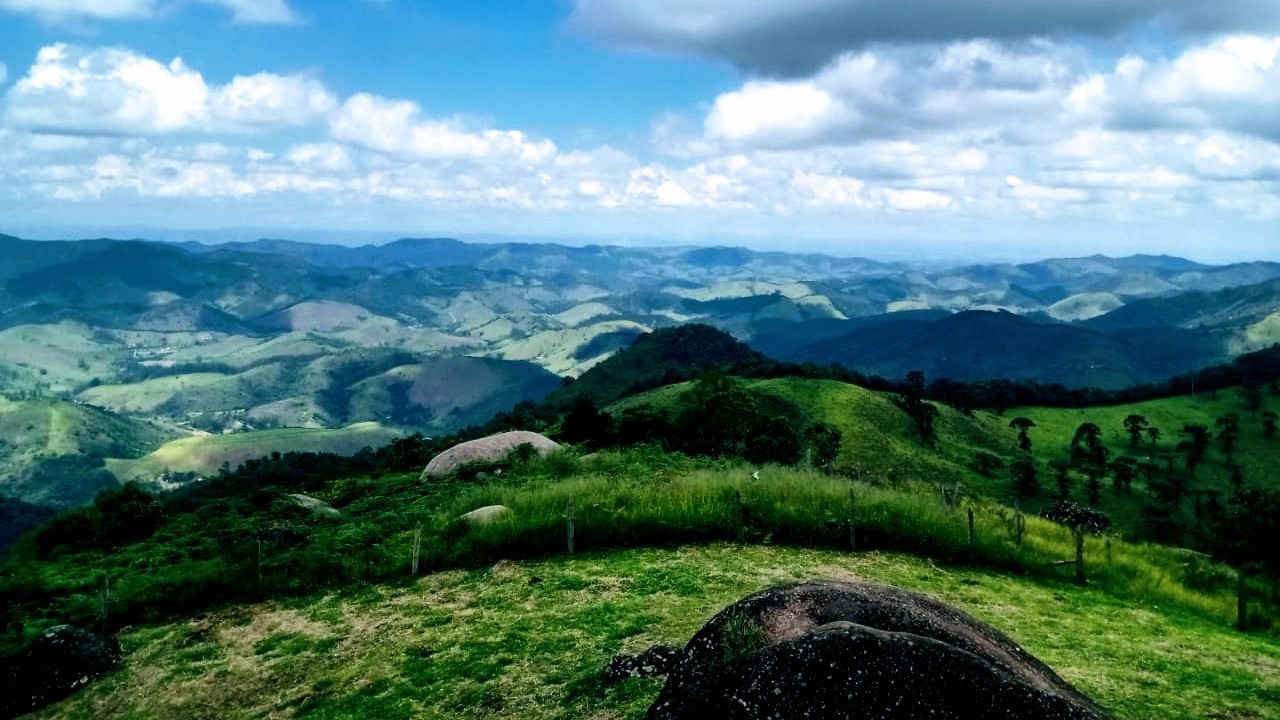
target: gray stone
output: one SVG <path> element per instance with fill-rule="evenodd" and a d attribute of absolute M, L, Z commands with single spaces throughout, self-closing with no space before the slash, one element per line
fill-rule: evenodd
<path fill-rule="evenodd" d="M 718 614 L 691 640 L 647 716 L 648 720 L 823 718 L 827 720 L 908 720 L 916 718 L 1014 720 L 1102 720 L 1106 714 L 1005 635 L 957 610 L 917 594 L 872 583 L 809 582 L 771 589 L 744 599 Z"/>
<path fill-rule="evenodd" d="M 459 519 L 467 521 L 473 524 L 480 525 L 489 524 L 496 521 L 511 511 L 504 505 L 492 505 L 481 507 L 461 515 Z"/>

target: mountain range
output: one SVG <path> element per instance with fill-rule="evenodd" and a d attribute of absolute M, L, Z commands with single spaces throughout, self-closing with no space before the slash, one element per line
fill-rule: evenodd
<path fill-rule="evenodd" d="M 168 440 L 290 428 L 318 432 L 372 422 L 389 432 L 450 433 L 524 401 L 538 401 L 595 366 L 602 367 L 590 382 L 610 389 L 607 359 L 655 329 L 695 322 L 714 325 L 773 359 L 830 364 L 895 378 L 913 370 L 958 380 L 1005 378 L 1111 389 L 1166 379 L 1280 341 L 1280 262 L 1212 266 L 1170 256 L 1094 257 L 946 268 L 738 248 L 641 248 L 508 243 L 475 244 L 444 238 L 405 239 L 383 245 L 351 247 L 278 240 L 214 245 L 102 239 L 56 242 L 0 236 L 0 395 L 0 426 L 20 428 L 9 435 L 0 494 L 38 503 L 75 504 L 92 491 L 40 486 L 50 469 L 71 461 L 84 478 L 73 486 L 93 489 L 113 480 L 108 468 L 156 468 L 161 461 L 105 463 L 153 455 Z M 77 435 L 107 439 L 89 444 L 51 441 Z M 588 383 L 569 395 L 593 396 Z"/>

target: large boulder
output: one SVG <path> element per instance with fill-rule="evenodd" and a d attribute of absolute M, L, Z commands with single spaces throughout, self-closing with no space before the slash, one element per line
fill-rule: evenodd
<path fill-rule="evenodd" d="M 63 625 L 51 628 L 33 640 L 23 651 L 5 661 L 0 669 L 0 717 L 10 717 L 37 709 L 71 694 L 119 665 L 123 657 L 117 640 L 76 627 Z"/>
<path fill-rule="evenodd" d="M 544 455 L 560 448 L 560 445 L 540 434 L 526 431 L 510 431 L 458 444 L 440 453 L 431 460 L 421 474 L 422 479 L 446 475 L 465 465 L 478 462 L 496 462 L 504 459 L 519 446 L 527 444 L 532 446 L 536 452 Z"/>
<path fill-rule="evenodd" d="M 475 525 L 484 525 L 491 524 L 507 515 L 511 511 L 506 506 L 500 505 L 490 505 L 481 507 L 461 515 L 458 519 L 463 520 Z"/>
<path fill-rule="evenodd" d="M 1107 715 L 1005 635 L 955 609 L 913 593 L 872 583 L 808 582 L 767 590 L 735 603 L 708 622 L 688 644 L 647 716 L 650 720 L 792 718 L 883 720 L 986 718 L 992 720 L 1100 720 Z"/>

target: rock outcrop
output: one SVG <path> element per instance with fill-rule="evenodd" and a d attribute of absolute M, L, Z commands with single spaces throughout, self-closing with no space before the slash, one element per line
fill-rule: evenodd
<path fill-rule="evenodd" d="M 114 639 L 72 626 L 64 625 L 51 628 L 36 638 L 20 653 L 5 660 L 0 668 L 0 717 L 8 718 L 37 709 L 68 696 L 119 665 L 122 655 L 119 643 Z"/>
<path fill-rule="evenodd" d="M 870 583 L 809 582 L 767 590 L 736 603 L 717 615 L 691 640 L 647 716 L 651 720 L 790 718 L 882 720 L 986 718 L 992 720 L 1100 720 L 1107 715 L 1005 635 L 957 610 L 914 593 Z"/>
<path fill-rule="evenodd" d="M 421 477 L 427 479 L 432 477 L 446 475 L 465 465 L 478 462 L 496 462 L 504 459 L 519 446 L 527 444 L 540 454 L 544 454 L 560 449 L 560 445 L 540 434 L 526 431 L 511 431 L 497 434 L 455 445 L 434 457 L 422 472 Z"/>
<path fill-rule="evenodd" d="M 665 645 L 656 645 L 636 655 L 618 655 L 611 660 L 602 672 L 601 679 L 607 684 L 615 684 L 631 678 L 660 676 L 668 674 L 678 663 L 682 651 L 677 648 Z"/>

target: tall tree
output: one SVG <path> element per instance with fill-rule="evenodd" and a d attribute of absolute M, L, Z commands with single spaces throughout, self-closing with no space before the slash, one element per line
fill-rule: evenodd
<path fill-rule="evenodd" d="M 1240 434 L 1240 416 L 1234 413 L 1230 413 L 1217 419 L 1215 424 L 1218 429 L 1217 438 L 1224 456 L 1228 465 L 1232 463 L 1234 453 Z"/>
<path fill-rule="evenodd" d="M 1115 459 L 1109 466 L 1113 479 L 1113 488 L 1116 494 L 1130 494 L 1133 481 L 1138 474 L 1139 464 L 1135 458 L 1126 456 Z"/>
<path fill-rule="evenodd" d="M 1178 444 L 1177 449 L 1185 454 L 1185 463 L 1189 474 L 1194 477 L 1197 467 L 1202 463 L 1210 441 L 1211 435 L 1207 427 L 1202 425 L 1185 425 L 1182 430 L 1185 439 Z"/>
<path fill-rule="evenodd" d="M 1150 425 L 1149 421 L 1143 416 L 1138 414 L 1130 414 L 1125 418 L 1123 422 L 1125 430 L 1129 433 L 1132 447 L 1137 447 L 1140 443 L 1144 433 Z"/>
<path fill-rule="evenodd" d="M 899 407 L 911 417 L 915 424 L 922 442 L 929 446 L 933 446 L 937 440 L 935 424 L 939 411 L 936 406 L 924 400 L 925 386 L 925 372 L 914 369 L 907 374 L 905 382 L 901 384 L 902 392 L 895 400 Z"/>
<path fill-rule="evenodd" d="M 1072 465 L 1087 477 L 1086 487 L 1090 504 L 1099 504 L 1101 496 L 1101 478 L 1107 473 L 1110 450 L 1101 442 L 1101 428 L 1094 423 L 1086 422 L 1078 427 L 1072 441 L 1071 453 Z"/>
<path fill-rule="evenodd" d="M 1033 496 L 1038 493 L 1040 486 L 1036 464 L 1033 458 L 1024 456 L 1014 462 L 1010 467 L 1015 489 L 1018 494 L 1027 497 Z"/>
<path fill-rule="evenodd" d="M 1156 445 L 1161 437 L 1161 432 L 1159 428 L 1153 425 L 1146 428 L 1146 433 L 1148 440 L 1151 445 Z"/>
<path fill-rule="evenodd" d="M 1279 416 L 1273 411 L 1268 411 L 1263 413 L 1262 431 L 1264 439 L 1272 440 L 1280 429 L 1278 425 Z"/>
<path fill-rule="evenodd" d="M 1070 464 L 1060 461 L 1054 461 L 1051 466 L 1055 472 L 1055 483 L 1061 500 L 1070 498 L 1070 491 L 1074 483 L 1070 473 Z"/>
<path fill-rule="evenodd" d="M 1018 431 L 1018 449 L 1029 454 L 1032 450 L 1032 441 L 1029 435 L 1029 429 L 1036 427 L 1036 423 L 1029 418 L 1019 416 L 1010 421 L 1009 426 Z"/>
<path fill-rule="evenodd" d="M 1256 382 L 1249 382 L 1242 386 L 1241 392 L 1246 408 L 1250 413 L 1252 418 L 1256 418 L 1258 413 L 1262 409 L 1263 399 L 1261 388 Z"/>

